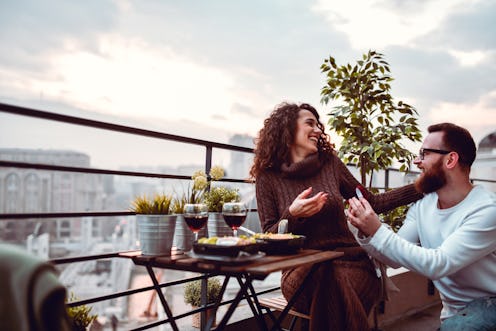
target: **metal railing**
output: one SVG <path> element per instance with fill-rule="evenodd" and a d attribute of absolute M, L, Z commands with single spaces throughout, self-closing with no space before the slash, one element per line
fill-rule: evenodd
<path fill-rule="evenodd" d="M 0 103 L 0 112 L 66 123 L 70 125 L 76 125 L 148 137 L 205 147 L 205 160 L 204 169 L 207 175 L 212 166 L 212 156 L 214 148 L 231 151 L 253 153 L 253 149 L 234 145 L 220 143 L 148 130 L 127 126 L 98 121 L 72 116 L 64 115 L 28 108 Z M 57 165 L 0 160 L 0 167 L 8 167 L 24 169 L 33 169 L 45 171 L 57 171 L 90 174 L 96 174 L 170 179 L 189 180 L 190 176 L 159 173 L 115 170 L 84 167 L 76 167 Z M 132 216 L 137 214 L 131 211 L 101 211 L 67 212 L 25 213 L 0 213 L 0 220 L 44 218 L 97 217 Z M 67 307 L 74 307 L 118 298 L 152 290 L 153 286 L 138 288 L 68 303 Z M 120 258 L 121 251 L 103 254 L 89 255 L 55 259 L 49 260 L 55 264 L 64 264 L 103 259 Z M 199 279 L 204 279 L 207 275 L 160 283 L 161 288 L 182 284 Z M 141 326 L 135 330 L 143 330 L 170 322 L 166 319 Z M 176 320 L 204 310 L 208 307 L 203 307 L 175 316 Z M 246 180 L 237 178 L 221 178 L 221 182 L 246 183 Z M 276 290 L 277 287 L 256 293 L 261 294 Z M 225 300 L 220 305 L 230 304 L 233 300 Z"/>

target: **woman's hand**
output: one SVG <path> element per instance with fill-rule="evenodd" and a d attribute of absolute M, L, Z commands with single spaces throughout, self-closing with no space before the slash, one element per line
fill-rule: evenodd
<path fill-rule="evenodd" d="M 321 210 L 328 198 L 328 194 L 323 192 L 319 192 L 314 196 L 310 198 L 306 198 L 312 193 L 312 186 L 298 195 L 292 203 L 289 208 L 290 214 L 294 217 L 309 217 L 316 214 Z"/>
<path fill-rule="evenodd" d="M 380 227 L 381 223 L 378 216 L 374 211 L 371 206 L 365 198 L 358 199 L 354 197 L 348 200 L 349 204 L 349 208 L 347 214 L 349 222 L 367 236 L 373 236 Z"/>

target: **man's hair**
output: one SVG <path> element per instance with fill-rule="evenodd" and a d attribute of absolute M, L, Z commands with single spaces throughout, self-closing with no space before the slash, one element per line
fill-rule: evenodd
<path fill-rule="evenodd" d="M 476 157 L 476 145 L 469 131 L 461 127 L 451 123 L 439 123 L 428 127 L 428 133 L 437 132 L 443 132 L 443 142 L 444 148 L 457 153 L 459 157 L 459 162 L 463 167 L 470 168 Z"/>

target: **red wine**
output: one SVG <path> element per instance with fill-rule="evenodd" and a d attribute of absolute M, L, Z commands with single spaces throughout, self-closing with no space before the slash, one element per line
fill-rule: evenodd
<path fill-rule="evenodd" d="M 184 215 L 184 218 L 188 226 L 191 230 L 191 231 L 196 232 L 202 229 L 205 225 L 208 219 L 208 215 L 198 215 L 188 216 Z"/>
<path fill-rule="evenodd" d="M 232 229 L 236 229 L 240 227 L 244 222 L 246 218 L 246 214 L 223 214 L 223 217 L 227 225 L 231 227 Z"/>

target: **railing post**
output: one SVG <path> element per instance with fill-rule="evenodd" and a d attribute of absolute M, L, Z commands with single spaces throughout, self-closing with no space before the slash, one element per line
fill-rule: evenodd
<path fill-rule="evenodd" d="M 212 146 L 210 145 L 206 145 L 206 151 L 205 168 L 205 173 L 208 175 L 212 166 Z"/>
<path fill-rule="evenodd" d="M 385 182 L 384 184 L 385 190 L 386 192 L 389 188 L 389 168 L 386 168 L 385 171 Z"/>

